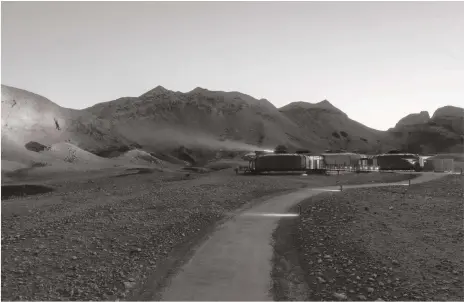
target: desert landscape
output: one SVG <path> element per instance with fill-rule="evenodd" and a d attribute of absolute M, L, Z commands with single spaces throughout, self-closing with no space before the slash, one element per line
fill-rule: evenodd
<path fill-rule="evenodd" d="M 212 92 L 201 88 L 185 94 L 158 87 L 137 98 L 125 98 L 80 110 L 65 109 L 38 95 L 17 88 L 2 86 L 2 299 L 7 300 L 101 300 L 206 299 L 214 296 L 170 296 L 168 285 L 187 261 L 196 255 L 196 250 L 209 242 L 220 227 L 275 198 L 285 199 L 289 193 L 313 188 L 413 181 L 420 173 L 343 173 L 339 175 L 308 175 L 299 173 L 259 175 L 235 174 L 233 168 L 249 165 L 243 156 L 252 151 L 273 149 L 277 143 L 286 145 L 289 150 L 305 149 L 317 154 L 328 148 L 345 148 L 373 153 L 401 147 L 404 142 L 398 133 L 413 130 L 418 136 L 409 135 L 408 145 L 446 153 L 435 153 L 436 158 L 453 158 L 458 168 L 464 158 L 459 154 L 461 129 L 458 123 L 464 110 L 457 108 L 438 111 L 432 119 L 421 119 L 412 126 L 406 117 L 391 130 L 383 132 L 368 128 L 350 119 L 327 101 L 314 104 L 297 103 L 278 109 L 266 100 L 258 100 L 240 93 Z M 451 176 L 442 180 L 414 185 L 407 191 L 408 207 L 402 210 L 406 201 L 383 202 L 380 196 L 373 205 L 369 200 L 375 194 L 386 196 L 401 196 L 402 188 L 352 189 L 337 193 L 324 193 L 301 203 L 304 209 L 298 219 L 282 220 L 275 233 L 274 260 L 273 268 L 274 300 L 288 300 L 297 297 L 302 300 L 335 299 L 457 299 L 462 298 L 462 279 L 454 277 L 462 275 L 462 260 L 448 260 L 451 282 L 442 294 L 404 286 L 406 281 L 398 283 L 387 266 L 390 283 L 382 279 L 380 289 L 371 281 L 349 289 L 345 279 L 332 283 L 320 263 L 327 248 L 337 260 L 349 261 L 379 276 L 383 274 L 382 267 L 364 263 L 368 258 L 355 256 L 369 254 L 376 261 L 387 261 L 389 250 L 382 250 L 376 238 L 386 239 L 380 226 L 378 235 L 367 237 L 362 231 L 371 230 L 380 222 L 369 215 L 382 216 L 386 225 L 394 224 L 399 228 L 401 224 L 394 219 L 409 219 L 409 215 L 422 215 L 423 219 L 434 213 L 455 213 L 446 232 L 451 232 L 446 252 L 458 256 L 463 244 L 458 218 L 462 216 L 462 176 Z M 348 228 L 349 240 L 357 245 L 343 255 L 336 246 L 340 229 L 327 231 L 348 223 L 349 218 L 357 222 Z M 402 263 L 418 252 L 414 241 L 394 258 Z M 446 132 L 447 140 L 420 140 L 434 131 Z M 405 225 L 398 233 L 408 237 L 417 227 Z M 305 240 L 319 243 L 319 254 L 314 254 Z M 324 278 L 323 286 L 314 283 L 316 268 Z M 428 200 L 427 187 L 435 203 L 421 205 L 422 199 Z M 360 213 L 357 219 L 330 213 Z M 444 231 L 431 228 L 429 235 L 435 238 Z M 200 276 L 207 269 L 201 266 L 193 271 Z M 398 242 L 392 237 L 387 245 L 398 246 Z M 437 261 L 444 263 L 446 256 L 437 254 Z M 284 211 L 296 212 L 289 202 Z M 300 268 L 298 273 L 288 271 L 289 266 Z M 439 241 L 427 241 L 435 250 Z M 172 283 L 183 288 L 185 280 Z M 337 269 L 334 262 L 329 262 L 330 269 Z M 436 276 L 434 285 L 445 277 Z M 315 210 L 321 212 L 313 223 Z M 339 271 L 347 270 L 342 262 Z M 220 292 L 226 300 L 227 292 Z"/>
<path fill-rule="evenodd" d="M 300 102 L 292 103 L 279 109 L 264 99 L 259 100 L 239 92 L 220 92 L 197 88 L 187 93 L 173 92 L 159 86 L 138 97 L 122 98 L 80 110 L 66 109 L 39 95 L 20 89 L 2 85 L 2 175 L 5 181 L 10 181 L 11 172 L 37 169 L 51 173 L 55 171 L 89 171 L 124 166 L 150 165 L 157 168 L 176 169 L 187 165 L 202 166 L 216 160 L 238 160 L 248 152 L 271 149 L 280 144 L 286 145 L 290 153 L 301 148 L 317 155 L 327 149 L 342 149 L 355 152 L 376 154 L 394 149 L 423 154 L 447 154 L 458 162 L 462 161 L 464 130 L 464 109 L 450 106 L 438 109 L 431 118 L 425 113 L 408 115 L 387 131 L 373 130 L 349 118 L 345 114 L 325 100 L 315 104 Z"/>
<path fill-rule="evenodd" d="M 6 301 L 443 301 L 464 300 L 464 126 L 463 3 L 455 2 L 220 1 L 48 1 L 3 1 L 1 7 L 1 300 Z"/>

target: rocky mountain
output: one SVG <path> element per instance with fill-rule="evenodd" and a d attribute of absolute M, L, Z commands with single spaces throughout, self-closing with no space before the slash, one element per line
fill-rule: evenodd
<path fill-rule="evenodd" d="M 190 148 L 203 147 L 222 149 L 235 149 L 247 151 L 262 148 L 273 148 L 276 144 L 284 143 L 295 149 L 304 146 L 316 148 L 322 143 L 319 137 L 312 133 L 305 133 L 291 120 L 280 112 L 268 101 L 264 99 L 259 100 L 247 95 L 237 92 L 230 92 L 210 91 L 199 87 L 187 93 L 173 92 L 160 86 L 138 97 L 123 98 L 110 102 L 95 105 L 84 110 L 103 119 L 112 120 L 114 126 L 124 137 L 132 139 L 148 149 L 170 148 L 182 145 Z"/>
<path fill-rule="evenodd" d="M 431 120 L 432 124 L 438 125 L 458 134 L 464 134 L 464 108 L 462 108 L 451 106 L 445 106 L 437 109 L 433 115 Z"/>
<path fill-rule="evenodd" d="M 429 112 L 423 111 L 418 114 L 411 114 L 400 120 L 395 127 L 387 130 L 401 148 L 411 152 L 424 153 L 441 153 L 445 152 L 456 153 L 464 153 L 464 109 L 458 107 L 446 106 L 437 109 L 430 119 Z"/>
<path fill-rule="evenodd" d="M 377 131 L 350 119 L 346 114 L 326 100 L 318 103 L 297 102 L 289 104 L 279 109 L 265 99 L 257 99 L 239 92 L 212 91 L 199 87 L 186 93 L 171 91 L 159 86 L 137 97 L 125 97 L 103 103 L 81 110 L 62 108 L 46 98 L 27 91 L 2 85 L 2 158 L 18 156 L 18 150 L 35 149 L 61 142 L 68 142 L 82 149 L 104 157 L 113 157 L 135 147 L 156 154 L 158 158 L 175 158 L 192 163 L 197 163 L 226 153 L 270 149 L 281 144 L 286 145 L 290 151 L 305 149 L 316 153 L 329 149 L 344 149 L 365 152 L 379 152 L 401 147 L 411 141 L 411 135 L 406 133 L 419 133 L 416 144 L 420 147 L 440 145 L 437 149 L 454 148 L 457 136 L 462 128 L 462 108 L 446 107 L 439 109 L 429 121 L 424 113 L 405 118 L 389 131 Z M 428 144 L 422 135 L 436 133 L 441 137 Z"/>
<path fill-rule="evenodd" d="M 118 132 L 128 139 L 132 139 L 147 149 L 152 150 L 182 145 L 191 148 L 215 147 L 228 149 L 239 148 L 247 151 L 259 148 L 269 149 L 279 144 L 287 145 L 291 149 L 308 149 L 314 152 L 320 152 L 326 149 L 347 149 L 371 152 L 381 149 L 390 149 L 394 145 L 384 132 L 371 129 L 347 117 L 347 115 L 326 100 L 316 104 L 301 102 L 292 103 L 279 109 L 264 99 L 256 99 L 248 95 L 237 92 L 210 91 L 199 87 L 187 93 L 174 92 L 160 86 L 138 97 L 123 98 L 107 103 L 98 104 L 85 110 L 103 119 L 111 119 Z M 243 147 L 237 143 L 244 143 Z"/>
<path fill-rule="evenodd" d="M 335 149 L 356 150 L 363 153 L 368 152 L 386 151 L 395 147 L 395 142 L 386 132 L 373 129 L 365 126 L 351 119 L 343 112 L 334 106 L 329 101 L 325 100 L 318 103 L 297 102 L 292 103 L 280 108 L 280 112 L 286 116 L 306 132 L 310 132 L 325 140 L 325 146 L 329 149 Z"/>
<path fill-rule="evenodd" d="M 425 124 L 426 123 L 430 120 L 430 116 L 428 112 L 426 111 L 422 111 L 419 113 L 413 113 L 408 115 L 400 120 L 395 126 L 396 127 L 406 126 L 411 125 Z"/>

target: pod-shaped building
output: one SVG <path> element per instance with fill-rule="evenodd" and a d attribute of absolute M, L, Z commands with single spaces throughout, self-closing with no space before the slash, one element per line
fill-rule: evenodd
<path fill-rule="evenodd" d="M 276 172 L 299 171 L 306 171 L 309 164 L 309 156 L 301 154 L 264 154 L 256 157 L 254 160 L 250 161 L 250 170 L 256 172 Z"/>
<path fill-rule="evenodd" d="M 415 154 L 407 153 L 390 154 L 382 154 L 377 156 L 377 163 L 380 170 L 413 170 L 420 171 L 421 167 L 419 159 L 419 156 Z"/>

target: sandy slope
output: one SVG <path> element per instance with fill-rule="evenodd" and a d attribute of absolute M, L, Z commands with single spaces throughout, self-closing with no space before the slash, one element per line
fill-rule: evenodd
<path fill-rule="evenodd" d="M 47 179 L 48 180 L 56 178 L 73 176 L 69 173 L 78 175 L 100 170 L 125 169 L 142 167 L 173 170 L 179 169 L 180 165 L 172 164 L 159 159 L 142 150 L 131 150 L 122 154 L 121 156 L 113 158 L 105 158 L 97 156 L 74 145 L 69 143 L 58 143 L 50 146 L 50 150 L 45 150 L 41 152 L 32 152 L 19 147 L 11 149 L 11 145 L 6 148 L 1 150 L 8 154 L 5 157 L 11 160 L 2 160 L 2 184 L 11 183 L 33 182 Z"/>
<path fill-rule="evenodd" d="M 57 143 L 69 142 L 87 151 L 95 152 L 113 146 L 123 146 L 128 142 L 117 135 L 113 130 L 110 121 L 99 119 L 90 113 L 83 111 L 64 108 L 41 96 L 24 90 L 3 85 L 1 86 L 2 114 L 2 145 L 10 145 L 14 144 L 14 148 L 21 146 L 31 141 L 35 141 L 45 145 L 51 145 Z"/>
<path fill-rule="evenodd" d="M 2 171 L 8 172 L 6 171 L 12 171 L 24 168 L 28 167 L 27 166 L 27 165 L 17 162 L 5 160 L 3 160 L 1 161 Z"/>

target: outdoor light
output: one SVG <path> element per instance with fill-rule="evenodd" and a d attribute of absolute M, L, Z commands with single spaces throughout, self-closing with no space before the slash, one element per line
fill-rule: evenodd
<path fill-rule="evenodd" d="M 293 213 L 246 213 L 243 215 L 248 216 L 253 216 L 270 217 L 295 217 L 299 216 L 299 214 Z"/>

